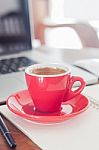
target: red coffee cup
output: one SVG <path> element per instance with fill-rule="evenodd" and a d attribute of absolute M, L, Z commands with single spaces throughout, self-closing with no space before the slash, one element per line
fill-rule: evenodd
<path fill-rule="evenodd" d="M 69 100 L 81 93 L 85 86 L 85 82 L 84 79 L 78 76 L 71 76 L 71 71 L 69 67 L 64 65 L 56 64 L 36 64 L 26 68 L 25 73 L 28 90 L 30 94 L 35 107 L 35 110 L 44 113 L 51 113 L 55 112 L 60 111 L 62 102 L 68 101 Z M 73 84 L 78 81 L 80 82 L 80 85 L 76 90 L 72 91 Z"/>

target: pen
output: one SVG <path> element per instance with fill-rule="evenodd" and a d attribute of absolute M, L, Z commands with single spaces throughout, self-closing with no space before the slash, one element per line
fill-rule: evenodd
<path fill-rule="evenodd" d="M 4 102 L 0 102 L 0 105 L 6 105 L 6 101 L 2 101 Z"/>
<path fill-rule="evenodd" d="M 15 148 L 16 146 L 16 144 L 13 138 L 6 125 L 4 121 L 3 120 L 2 116 L 0 114 L 0 129 L 3 135 L 7 142 L 10 147 L 11 148 Z"/>

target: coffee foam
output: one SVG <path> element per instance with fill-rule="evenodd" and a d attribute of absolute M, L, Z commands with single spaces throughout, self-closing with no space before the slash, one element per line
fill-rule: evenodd
<path fill-rule="evenodd" d="M 71 72 L 70 68 L 68 66 L 57 64 L 34 64 L 36 65 L 32 65 L 26 68 L 25 73 L 26 73 L 32 76 L 39 76 L 42 77 L 40 76 L 47 77 L 60 76 L 65 75 Z M 57 74 L 53 75 L 40 75 L 33 73 L 33 69 L 36 69 L 47 68 L 45 67 L 54 68 L 56 69 L 57 68 L 61 69 L 65 71 L 66 72 L 62 73 L 55 75 Z"/>

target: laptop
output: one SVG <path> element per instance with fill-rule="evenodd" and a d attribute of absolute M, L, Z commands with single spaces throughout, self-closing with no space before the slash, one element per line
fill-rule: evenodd
<path fill-rule="evenodd" d="M 24 71 L 25 67 L 29 66 L 29 65 L 37 63 L 37 61 L 33 59 L 33 51 L 32 42 L 34 38 L 33 35 L 33 25 L 32 28 L 32 32 L 31 30 L 31 23 L 30 19 L 31 15 L 31 10 L 29 9 L 31 5 L 31 1 L 29 0 L 4 0 L 0 0 L 0 102 L 5 101 L 10 94 L 12 94 L 12 93 L 20 90 L 26 88 L 25 80 L 24 75 Z"/>
<path fill-rule="evenodd" d="M 52 57 L 53 57 L 53 59 L 48 56 L 50 55 L 45 52 L 46 53 L 41 53 L 40 50 L 38 51 L 34 49 L 32 43 L 35 39 L 33 29 L 33 24 L 31 29 L 31 8 L 30 10 L 31 4 L 31 0 L 0 0 L 0 104 L 5 102 L 8 96 L 16 92 L 27 88 L 24 73 L 24 69 L 28 66 L 32 64 L 44 62 L 61 62 L 58 57 L 54 57 L 55 51 L 54 53 Z M 84 77 L 88 84 L 96 83 L 98 80 L 96 77 L 84 71 L 73 66 L 71 66 L 72 74 L 75 75 L 79 75 Z M 66 57 L 68 57 L 67 54 Z"/>

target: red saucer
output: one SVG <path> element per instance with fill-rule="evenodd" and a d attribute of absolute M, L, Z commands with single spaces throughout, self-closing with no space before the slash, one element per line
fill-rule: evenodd
<path fill-rule="evenodd" d="M 28 90 L 23 90 L 21 91 L 20 91 L 10 96 L 7 100 L 7 105 L 10 110 L 14 113 L 28 120 L 37 122 L 42 123 L 53 123 L 62 122 L 75 116 L 83 112 L 87 109 L 89 105 L 89 101 L 88 100 L 85 96 L 81 94 L 72 99 L 67 102 L 65 102 L 62 104 L 62 108 L 61 111 L 54 113 L 44 114 L 46 113 L 40 113 L 35 111 L 33 103 L 30 96 L 28 92 Z"/>

